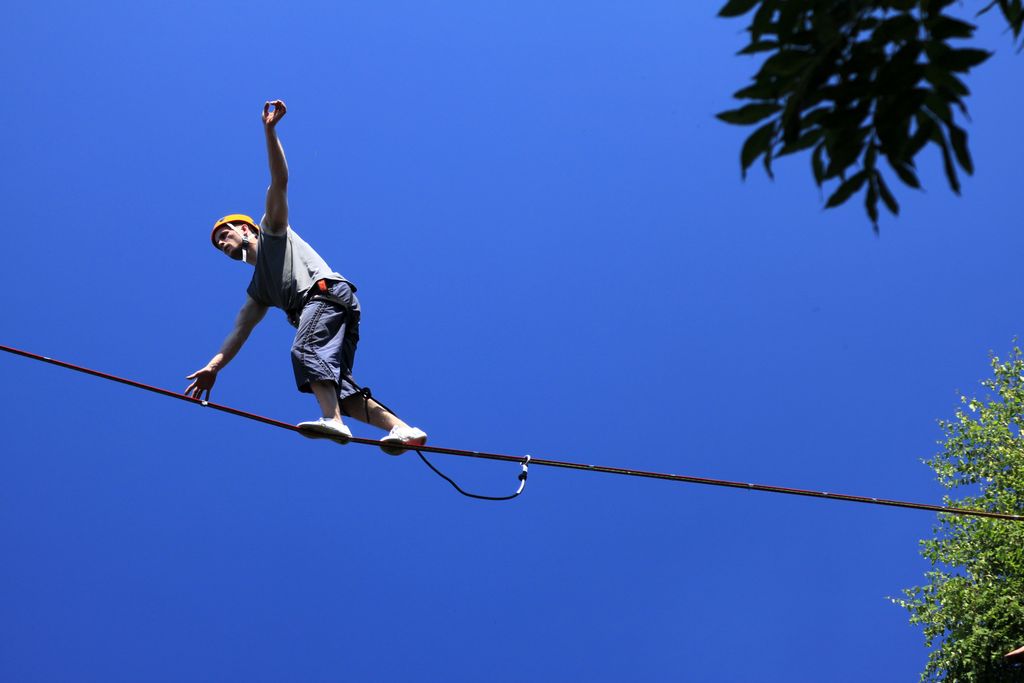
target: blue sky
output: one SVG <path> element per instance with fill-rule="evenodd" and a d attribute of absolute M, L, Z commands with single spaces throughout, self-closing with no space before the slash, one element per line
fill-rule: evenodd
<path fill-rule="evenodd" d="M 4 77 L 5 162 L 0 167 L 7 226 L 0 343 L 177 390 L 219 349 L 252 272 L 209 248 L 209 228 L 223 213 L 260 213 L 268 176 L 259 115 L 264 99 L 283 98 L 290 109 L 279 129 L 291 167 L 291 225 L 358 286 L 364 314 L 355 376 L 440 445 L 929 502 L 943 494 L 920 460 L 936 452 L 940 419 L 988 373 L 988 352 L 1005 353 L 1020 333 L 1019 254 L 1020 59 L 995 18 L 983 20 L 979 42 L 999 53 L 970 77 L 971 141 L 977 170 L 958 199 L 947 188 L 934 154 L 922 161 L 923 194 L 899 187 L 902 217 L 885 217 L 875 238 L 858 202 L 826 213 L 805 157 L 783 160 L 772 183 L 758 169 L 741 182 L 737 154 L 747 131 L 714 120 L 757 65 L 733 54 L 744 44 L 743 22 L 719 20 L 707 3 L 109 3 L 90 6 L 46 2 L 10 7 L 0 30 Z M 916 551 L 935 519 L 927 513 L 537 468 L 523 497 L 508 504 L 462 499 L 412 457 L 388 458 L 373 449 L 320 442 L 5 354 L 0 360 L 3 454 L 0 458 L 0 679 L 16 681 L 522 681 L 911 681 L 927 658 L 920 634 L 886 598 L 920 581 L 927 566 Z M 288 356 L 291 328 L 272 310 L 214 389 L 213 400 L 294 423 L 316 416 L 314 401 L 294 390 Z M 515 490 L 517 466 L 437 457 L 434 461 L 471 489 L 501 494 Z"/>

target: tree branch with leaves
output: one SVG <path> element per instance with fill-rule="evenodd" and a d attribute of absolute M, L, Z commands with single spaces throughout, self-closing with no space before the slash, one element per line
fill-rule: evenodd
<path fill-rule="evenodd" d="M 932 565 L 925 575 L 927 583 L 907 589 L 904 598 L 892 600 L 910 612 L 910 622 L 923 626 L 926 646 L 933 648 L 921 680 L 969 683 L 998 683 L 1024 680 L 1024 668 L 1004 655 L 1024 641 L 1024 523 L 941 514 L 934 529 L 934 537 L 921 542 L 921 554 Z M 946 435 L 941 452 L 927 462 L 947 492 L 943 504 L 952 507 L 966 507 L 1013 514 L 1024 514 L 1024 357 L 1017 347 L 1006 360 L 992 357 L 993 376 L 981 382 L 988 395 L 981 398 L 964 396 L 954 418 L 940 423 Z"/>
<path fill-rule="evenodd" d="M 725 123 L 757 126 L 741 147 L 741 174 L 760 158 L 770 178 L 775 158 L 809 150 L 813 178 L 819 187 L 833 180 L 837 185 L 826 200 L 826 208 L 838 207 L 863 189 L 866 212 L 877 232 L 880 200 L 894 216 L 900 207 L 882 172 L 881 159 L 904 184 L 916 189 L 921 187 L 916 165 L 917 155 L 929 144 L 940 149 L 945 174 L 953 192 L 960 194 L 959 169 L 971 175 L 974 169 L 966 134 L 955 113 L 967 119 L 965 99 L 970 92 L 961 78 L 993 54 L 987 50 L 950 44 L 972 38 L 977 27 L 944 12 L 953 0 L 728 0 L 718 16 L 739 17 L 754 12 L 747 28 L 751 38 L 739 55 L 767 54 L 751 84 L 733 94 L 746 105 L 716 115 Z M 992 0 L 981 12 L 999 7 L 1017 40 L 1024 26 L 1024 0 Z"/>

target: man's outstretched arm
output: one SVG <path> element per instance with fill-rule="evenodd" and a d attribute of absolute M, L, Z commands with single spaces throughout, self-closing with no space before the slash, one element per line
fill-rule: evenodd
<path fill-rule="evenodd" d="M 224 341 L 219 352 L 213 357 L 205 367 L 189 375 L 185 378 L 193 380 L 184 393 L 195 398 L 201 398 L 202 392 L 206 391 L 208 396 L 216 380 L 217 373 L 235 357 L 255 327 L 262 320 L 268 308 L 260 304 L 247 295 L 246 300 L 235 319 L 234 328 Z"/>
<path fill-rule="evenodd" d="M 287 196 L 288 168 L 282 145 L 276 133 L 276 125 L 287 111 L 283 100 L 265 102 L 262 116 L 266 138 L 271 179 L 266 198 L 266 226 L 272 233 L 283 233 L 288 225 L 288 209 Z"/>

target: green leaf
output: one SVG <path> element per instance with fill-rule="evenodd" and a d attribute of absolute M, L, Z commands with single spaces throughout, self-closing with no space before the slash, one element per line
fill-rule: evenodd
<path fill-rule="evenodd" d="M 844 175 L 847 168 L 852 165 L 864 150 L 866 136 L 870 129 L 866 126 L 856 129 L 834 130 L 826 132 L 830 142 L 829 149 L 830 162 L 824 177 L 829 178 Z"/>
<path fill-rule="evenodd" d="M 803 106 L 801 94 L 799 90 L 790 94 L 786 99 L 784 108 L 780 118 L 780 122 L 782 129 L 782 139 L 787 145 L 799 137 L 801 129 L 801 121 L 799 113 Z"/>
<path fill-rule="evenodd" d="M 875 43 L 881 45 L 889 43 L 904 43 L 912 40 L 918 36 L 919 28 L 918 20 L 911 14 L 899 14 L 883 21 L 873 30 L 871 40 Z"/>
<path fill-rule="evenodd" d="M 923 67 L 919 62 L 923 46 L 915 40 L 907 43 L 895 52 L 888 61 L 881 64 L 878 70 L 876 80 L 878 89 L 883 93 L 897 95 L 908 90 L 917 84 L 921 78 L 923 71 Z"/>
<path fill-rule="evenodd" d="M 925 99 L 925 106 L 940 120 L 948 125 L 952 125 L 953 115 L 948 101 L 935 91 L 931 91 Z"/>
<path fill-rule="evenodd" d="M 924 0 L 922 4 L 925 12 L 930 15 L 939 15 L 943 9 L 954 3 L 957 0 Z"/>
<path fill-rule="evenodd" d="M 864 160 L 863 164 L 866 169 L 873 172 L 875 167 L 878 150 L 877 144 L 869 144 Z"/>
<path fill-rule="evenodd" d="M 970 91 L 960 79 L 953 75 L 951 71 L 941 68 L 933 64 L 929 64 L 924 69 L 924 76 L 935 87 L 940 90 L 947 90 L 960 97 L 965 97 L 969 95 Z"/>
<path fill-rule="evenodd" d="M 811 110 L 804 115 L 800 122 L 801 129 L 807 129 L 819 125 L 830 110 L 826 107 Z"/>
<path fill-rule="evenodd" d="M 879 17 L 870 17 L 870 16 L 860 20 L 856 25 L 856 31 L 870 31 L 883 22 Z"/>
<path fill-rule="evenodd" d="M 740 90 L 736 91 L 732 96 L 737 99 L 771 100 L 776 98 L 778 94 L 778 89 L 770 83 L 756 82 L 755 83 Z"/>
<path fill-rule="evenodd" d="M 761 69 L 761 73 L 772 75 L 787 76 L 797 73 L 808 66 L 816 58 L 813 53 L 802 50 L 781 50 L 766 60 Z"/>
<path fill-rule="evenodd" d="M 929 91 L 922 88 L 914 88 L 902 92 L 890 99 L 888 98 L 878 103 L 873 122 L 879 138 L 890 155 L 903 149 L 907 146 L 910 133 L 910 124 L 914 115 L 920 108 Z"/>
<path fill-rule="evenodd" d="M 760 2 L 760 0 L 730 0 L 719 10 L 718 17 L 736 17 L 744 15 Z"/>
<path fill-rule="evenodd" d="M 937 126 L 933 129 L 931 139 L 939 145 L 942 153 L 944 170 L 951 188 L 956 194 L 960 194 L 960 185 L 949 146 L 940 128 Z"/>
<path fill-rule="evenodd" d="M 792 42 L 793 36 L 801 30 L 803 22 L 801 17 L 805 11 L 801 2 L 793 2 L 790 0 L 783 0 L 777 3 L 777 23 L 778 27 L 777 32 L 780 37 L 786 42 Z"/>
<path fill-rule="evenodd" d="M 824 134 L 824 129 L 820 128 L 807 129 L 803 133 L 797 140 L 792 143 L 784 145 L 776 156 L 783 156 L 797 152 L 812 147 L 821 140 Z"/>
<path fill-rule="evenodd" d="M 748 55 L 773 50 L 779 47 L 779 43 L 777 41 L 767 40 L 762 40 L 760 41 L 752 42 L 742 49 L 736 54 L 743 55 Z"/>
<path fill-rule="evenodd" d="M 826 208 L 833 208 L 840 205 L 846 201 L 856 192 L 862 187 L 868 178 L 868 172 L 862 170 L 852 176 L 841 184 L 835 192 L 831 195 L 826 203 Z"/>
<path fill-rule="evenodd" d="M 920 189 L 921 185 L 919 179 L 911 166 L 894 163 L 890 160 L 890 164 L 901 180 L 907 185 L 916 189 Z"/>
<path fill-rule="evenodd" d="M 874 125 L 881 149 L 885 154 L 890 155 L 903 148 L 906 144 L 909 133 L 909 118 L 902 118 L 894 117 L 880 110 L 875 113 Z"/>
<path fill-rule="evenodd" d="M 740 108 L 719 113 L 715 116 L 725 122 L 738 125 L 747 125 L 755 123 L 780 110 L 783 106 L 773 103 L 759 103 L 746 105 Z"/>
<path fill-rule="evenodd" d="M 993 53 L 986 50 L 970 48 L 965 48 L 961 49 L 952 49 L 947 51 L 932 60 L 937 65 L 952 71 L 965 72 L 987 60 Z"/>
<path fill-rule="evenodd" d="M 865 207 L 872 224 L 874 232 L 878 233 L 878 222 L 879 214 L 877 205 L 878 203 L 878 191 L 874 174 L 871 174 L 870 180 L 865 198 Z"/>
<path fill-rule="evenodd" d="M 912 160 L 924 146 L 928 140 L 933 138 L 934 132 L 937 125 L 932 119 L 919 112 L 915 118 L 918 125 L 917 129 L 908 142 L 901 157 L 905 159 Z"/>
<path fill-rule="evenodd" d="M 895 198 L 888 187 L 880 172 L 876 172 L 876 179 L 879 193 L 888 210 L 894 215 L 899 215 L 899 206 Z"/>
<path fill-rule="evenodd" d="M 829 13 L 815 12 L 811 14 L 811 21 L 816 38 L 819 44 L 831 44 L 839 35 L 840 28 L 837 23 L 836 18 Z"/>
<path fill-rule="evenodd" d="M 905 44 L 893 55 L 890 63 L 897 69 L 905 69 L 918 62 L 918 60 L 924 47 L 919 41 L 910 41 Z"/>
<path fill-rule="evenodd" d="M 786 36 L 784 44 L 805 48 L 810 50 L 817 49 L 819 43 L 814 32 L 807 30 L 800 30 Z"/>
<path fill-rule="evenodd" d="M 1013 0 L 1010 2 L 1007 0 L 1003 0 L 1002 5 L 1004 16 L 1010 24 L 1015 39 L 1019 37 L 1024 29 L 1024 2 L 1021 0 Z"/>
<path fill-rule="evenodd" d="M 951 38 L 971 38 L 976 29 L 975 25 L 944 15 L 940 15 L 939 17 L 926 23 L 932 38 L 939 40 L 945 40 Z"/>
<path fill-rule="evenodd" d="M 778 1 L 776 0 L 764 0 L 754 16 L 749 27 L 752 39 L 755 42 L 759 40 L 761 35 L 771 32 L 771 25 Z"/>
<path fill-rule="evenodd" d="M 744 178 L 749 167 L 760 155 L 765 154 L 770 150 L 774 136 L 775 126 L 775 122 L 769 122 L 759 128 L 746 139 L 741 151 L 741 173 Z M 770 167 L 768 170 L 770 175 Z"/>
<path fill-rule="evenodd" d="M 812 171 L 816 184 L 820 188 L 824 179 L 825 168 L 822 156 L 824 151 L 825 143 L 820 143 L 815 149 L 812 155 Z"/>
<path fill-rule="evenodd" d="M 963 129 L 951 124 L 949 127 L 949 138 L 958 162 L 963 169 L 969 174 L 973 174 L 974 169 L 967 143 L 967 134 Z"/>

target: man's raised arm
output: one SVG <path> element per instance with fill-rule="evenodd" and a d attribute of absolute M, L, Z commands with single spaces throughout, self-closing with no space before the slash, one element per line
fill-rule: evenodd
<path fill-rule="evenodd" d="M 288 169 L 282 145 L 276 133 L 276 124 L 286 114 L 286 106 L 282 100 L 265 102 L 262 116 L 265 130 L 271 179 L 266 198 L 266 227 L 273 233 L 283 233 L 288 225 L 288 210 L 287 195 Z"/>
<path fill-rule="evenodd" d="M 213 357 L 205 367 L 189 375 L 185 378 L 193 380 L 184 393 L 195 398 L 202 398 L 201 394 L 206 391 L 208 396 L 215 382 L 217 373 L 235 357 L 256 325 L 261 321 L 267 311 L 267 307 L 258 303 L 247 295 L 246 300 L 235 319 L 233 330 L 224 341 L 219 352 Z"/>

